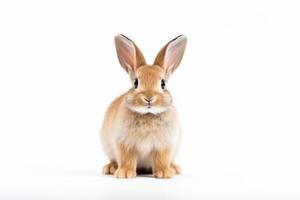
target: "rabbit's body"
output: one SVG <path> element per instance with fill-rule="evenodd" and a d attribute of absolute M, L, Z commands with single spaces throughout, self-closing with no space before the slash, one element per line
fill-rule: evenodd
<path fill-rule="evenodd" d="M 119 34 L 115 39 L 118 56 L 121 66 L 129 73 L 133 86 L 130 90 L 113 101 L 109 107 L 104 118 L 101 134 L 101 138 L 104 151 L 110 160 L 110 163 L 104 166 L 103 171 L 104 174 L 113 174 L 119 178 L 130 178 L 136 176 L 136 172 L 141 170 L 151 172 L 158 178 L 169 178 L 174 174 L 180 174 L 180 168 L 174 164 L 174 159 L 180 143 L 181 133 L 180 125 L 176 111 L 172 103 L 172 98 L 165 86 L 170 75 L 178 66 L 182 58 L 186 43 L 186 37 L 180 36 L 169 42 L 160 52 L 156 58 L 153 65 L 147 65 L 142 54 L 135 44 L 129 39 Z"/>
<path fill-rule="evenodd" d="M 137 168 L 151 169 L 153 165 L 153 161 L 151 153 L 154 149 L 163 149 L 167 147 L 170 148 L 171 162 L 173 161 L 180 143 L 181 131 L 176 111 L 174 107 L 172 106 L 165 112 L 158 115 L 148 114 L 139 114 L 128 109 L 124 104 L 126 93 L 116 99 L 109 107 L 105 116 L 103 129 L 101 135 L 105 153 L 109 157 L 111 161 L 118 161 L 118 150 L 116 146 L 117 144 L 121 143 L 130 148 L 135 148 L 137 151 Z"/>

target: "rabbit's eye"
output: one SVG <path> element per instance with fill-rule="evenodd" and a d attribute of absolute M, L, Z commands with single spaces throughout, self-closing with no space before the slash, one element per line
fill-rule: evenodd
<path fill-rule="evenodd" d="M 161 82 L 161 88 L 164 89 L 165 87 L 165 80 L 162 79 Z"/>
<path fill-rule="evenodd" d="M 134 87 L 137 88 L 138 86 L 138 79 L 135 79 L 134 83 Z"/>

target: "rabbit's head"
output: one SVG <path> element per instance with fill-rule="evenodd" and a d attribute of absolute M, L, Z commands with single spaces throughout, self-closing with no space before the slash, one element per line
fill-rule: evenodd
<path fill-rule="evenodd" d="M 179 65 L 182 59 L 184 52 L 187 40 L 186 36 L 179 36 L 167 43 L 160 51 L 156 57 L 153 65 L 147 65 L 143 55 L 133 41 L 123 35 L 117 35 L 115 38 L 115 42 L 118 58 L 121 65 L 131 77 L 132 87 L 125 95 L 125 103 L 128 108 L 133 111 L 142 114 L 152 113 L 153 114 L 158 114 L 167 110 L 172 104 L 172 98 L 167 88 L 167 82 L 170 76 Z"/>

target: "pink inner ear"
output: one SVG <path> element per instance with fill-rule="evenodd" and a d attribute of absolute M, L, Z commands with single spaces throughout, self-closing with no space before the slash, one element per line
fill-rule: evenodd
<path fill-rule="evenodd" d="M 170 43 L 167 49 L 164 60 L 164 64 L 166 68 L 167 71 L 169 71 L 173 72 L 175 69 L 179 64 L 182 57 L 182 56 L 184 49 L 182 49 L 182 44 L 179 42 L 173 41 L 175 42 Z"/>
<path fill-rule="evenodd" d="M 136 65 L 135 60 L 136 60 L 135 51 L 135 47 L 129 40 L 128 42 L 125 38 L 120 41 L 119 52 L 120 59 L 125 66 L 122 67 L 130 68 L 130 70 L 134 71 L 135 65 Z"/>
<path fill-rule="evenodd" d="M 179 38 L 169 44 L 166 51 L 164 59 L 164 66 L 167 72 L 171 72 L 172 73 L 178 66 L 179 65 L 183 55 L 185 48 L 186 43 L 186 39 L 184 38 Z"/>

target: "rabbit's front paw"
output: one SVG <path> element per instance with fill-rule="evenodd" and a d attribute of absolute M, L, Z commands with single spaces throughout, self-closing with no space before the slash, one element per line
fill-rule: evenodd
<path fill-rule="evenodd" d="M 174 172 L 172 168 L 170 167 L 162 169 L 156 169 L 154 172 L 154 177 L 157 178 L 171 178 L 174 174 Z"/>
<path fill-rule="evenodd" d="M 117 178 L 132 178 L 136 177 L 136 171 L 132 169 L 120 168 L 121 169 L 117 169 L 114 175 Z"/>

